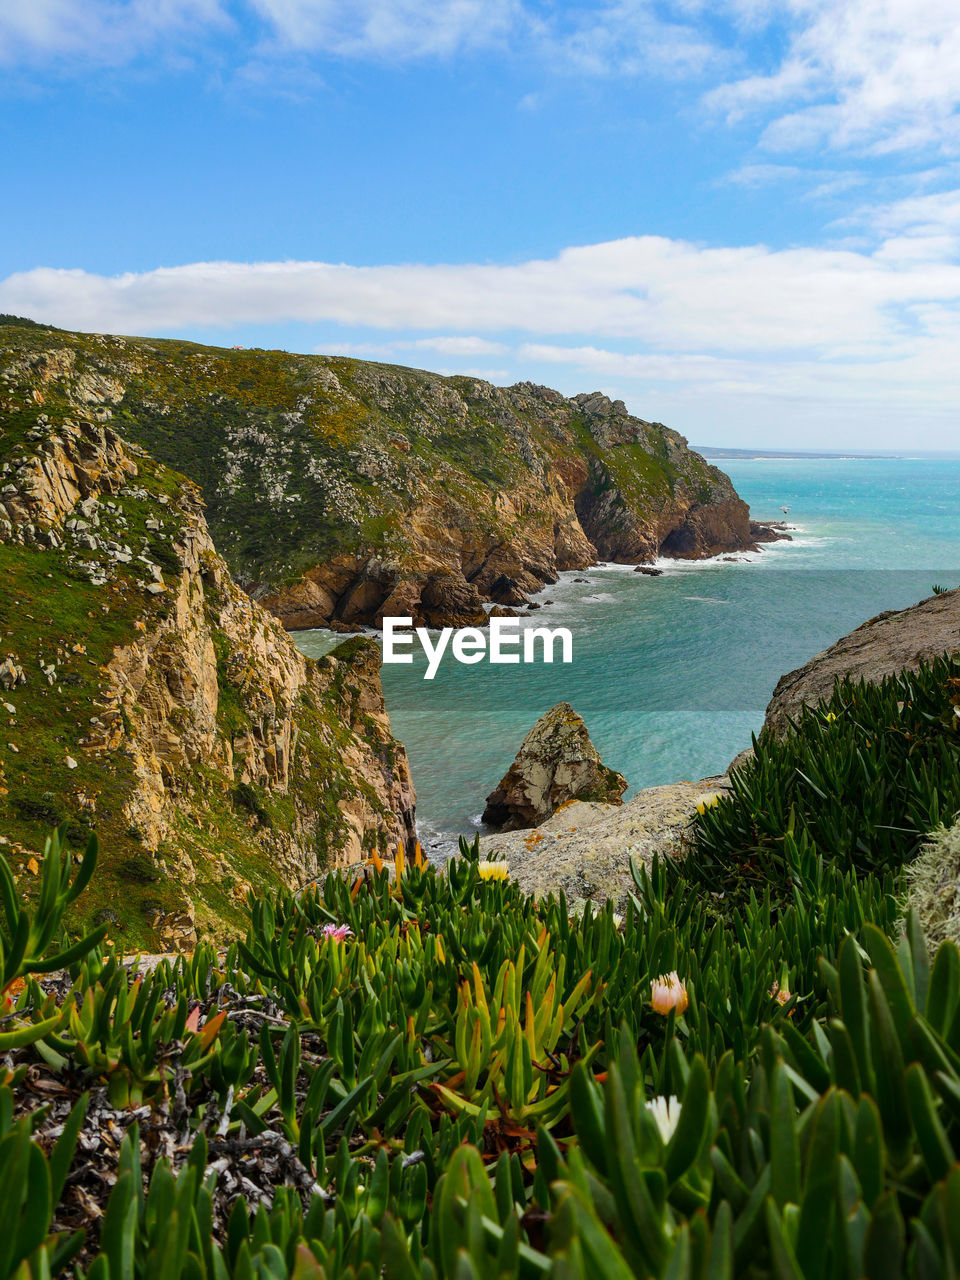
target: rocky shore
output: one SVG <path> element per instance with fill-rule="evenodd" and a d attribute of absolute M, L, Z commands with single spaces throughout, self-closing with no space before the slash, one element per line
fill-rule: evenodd
<path fill-rule="evenodd" d="M 655 854 L 669 858 L 683 855 L 685 835 L 700 805 L 708 804 L 730 786 L 730 775 L 751 755 L 749 748 L 736 757 L 724 775 L 643 789 L 621 806 L 570 801 L 533 830 L 490 833 L 481 837 L 481 850 L 485 858 L 503 858 L 523 889 L 541 896 L 562 889 L 573 906 L 613 899 L 618 908 L 633 887 L 629 858 L 649 864 Z M 839 675 L 876 684 L 888 675 L 960 649 L 960 588 L 934 596 L 904 610 L 888 612 L 870 620 L 779 680 L 766 711 L 762 733 L 779 737 L 789 731 L 789 721 L 804 703 L 815 704 L 829 696 Z M 915 872 L 914 898 L 932 920 L 948 915 L 960 921 L 960 881 L 957 831 L 934 842 Z M 960 925 L 952 925 L 953 933 L 960 939 Z"/>
<path fill-rule="evenodd" d="M 709 802 L 729 785 L 726 775 L 693 782 L 686 781 L 642 790 L 621 806 L 572 800 L 535 829 L 481 836 L 481 852 L 485 858 L 504 858 L 512 875 L 525 891 L 540 896 L 563 890 L 571 907 L 579 910 L 586 901 L 602 902 L 611 897 L 618 910 L 635 887 L 630 870 L 630 858 L 649 864 L 656 853 L 662 858 L 682 855 L 685 835 L 699 804 Z"/>

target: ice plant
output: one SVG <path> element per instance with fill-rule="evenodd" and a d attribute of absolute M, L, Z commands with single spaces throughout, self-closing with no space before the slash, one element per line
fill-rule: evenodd
<path fill-rule="evenodd" d="M 323 936 L 339 941 L 343 941 L 352 935 L 352 930 L 349 925 L 343 924 L 337 925 L 332 923 L 328 923 L 323 926 Z"/>
<path fill-rule="evenodd" d="M 689 998 L 685 985 L 675 970 L 662 975 L 651 981 L 651 1008 L 665 1017 L 671 1010 L 675 1010 L 678 1016 L 683 1014 L 689 1004 Z"/>
<path fill-rule="evenodd" d="M 478 874 L 482 880 L 503 880 L 507 879 L 509 869 L 506 863 L 501 862 L 487 861 L 484 860 L 477 863 Z"/>
<path fill-rule="evenodd" d="M 696 809 L 697 813 L 702 816 L 707 810 L 718 805 L 720 800 L 720 793 L 714 793 L 705 797 L 696 803 Z"/>
<path fill-rule="evenodd" d="M 665 1145 L 669 1143 L 675 1132 L 680 1118 L 681 1104 L 676 1096 L 671 1095 L 668 1097 L 658 1096 L 646 1102 L 646 1107 L 653 1117 L 657 1125 L 662 1140 Z"/>

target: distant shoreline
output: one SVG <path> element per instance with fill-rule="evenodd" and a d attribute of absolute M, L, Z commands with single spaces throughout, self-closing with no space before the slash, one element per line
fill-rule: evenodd
<path fill-rule="evenodd" d="M 729 459 L 838 460 L 904 460 L 905 455 L 893 454 L 863 454 L 859 453 L 774 450 L 717 447 L 693 444 L 689 448 L 707 458 Z"/>

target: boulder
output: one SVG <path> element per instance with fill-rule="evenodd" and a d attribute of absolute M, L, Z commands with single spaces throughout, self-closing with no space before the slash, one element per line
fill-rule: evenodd
<path fill-rule="evenodd" d="M 623 776 L 603 764 L 596 748 L 591 741 L 584 721 L 567 702 L 561 702 L 544 714 L 528 732 L 514 761 L 496 788 L 487 798 L 482 820 L 486 825 L 506 831 L 537 827 L 569 801 L 578 800 L 620 805 L 627 783 Z"/>
<path fill-rule="evenodd" d="M 17 664 L 11 656 L 7 654 L 0 666 L 0 684 L 6 690 L 10 691 L 21 685 L 26 683 L 26 676 L 22 667 Z"/>

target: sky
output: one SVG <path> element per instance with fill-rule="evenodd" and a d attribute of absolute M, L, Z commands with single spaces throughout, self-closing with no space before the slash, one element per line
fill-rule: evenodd
<path fill-rule="evenodd" d="M 960 449 L 960 14 L 955 0 L 199 0 L 1 0 L 0 14 L 0 310 L 69 328 L 357 356 L 510 383 L 528 379 L 571 394 L 598 389 L 703 444 L 763 448 L 937 450 Z"/>

